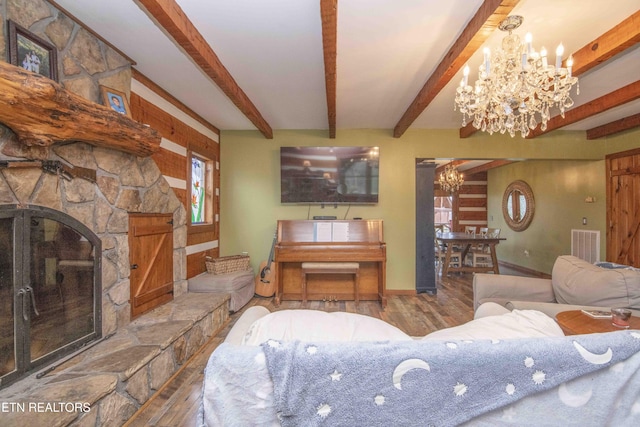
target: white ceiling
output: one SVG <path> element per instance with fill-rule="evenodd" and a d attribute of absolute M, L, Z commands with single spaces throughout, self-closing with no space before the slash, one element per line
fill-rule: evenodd
<path fill-rule="evenodd" d="M 479 0 L 343 0 L 338 2 L 337 57 L 337 129 L 358 128 L 393 129 L 430 75 L 483 2 Z M 273 129 L 328 129 L 320 11 L 320 0 L 176 0 L 234 78 Z M 167 37 L 134 0 L 55 0 L 63 7 L 135 61 L 138 70 L 221 130 L 256 129 L 253 125 L 209 78 Z M 528 31 L 532 32 L 534 48 L 545 46 L 551 53 L 561 41 L 567 53 L 578 50 L 640 9 L 640 0 L 521 0 L 511 14 L 524 15 L 524 24 L 516 32 L 522 36 Z M 580 77 L 580 94 L 574 97 L 576 107 L 636 80 L 640 74 L 640 47 L 636 46 Z M 462 115 L 453 110 L 454 91 L 460 79 L 455 77 L 413 123 L 411 128 L 460 128 Z M 575 130 L 584 130 L 640 112 L 640 100 L 566 127 Z M 497 30 L 485 44 L 497 47 L 504 34 Z M 470 61 L 473 70 L 481 60 L 481 48 Z"/>

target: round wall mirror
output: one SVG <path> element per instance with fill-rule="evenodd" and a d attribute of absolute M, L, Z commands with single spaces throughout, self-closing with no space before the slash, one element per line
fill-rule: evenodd
<path fill-rule="evenodd" d="M 503 196 L 502 207 L 504 219 L 509 227 L 515 231 L 522 231 L 528 228 L 534 215 L 535 209 L 535 205 L 533 193 L 529 185 L 525 181 L 517 180 L 508 185 Z"/>

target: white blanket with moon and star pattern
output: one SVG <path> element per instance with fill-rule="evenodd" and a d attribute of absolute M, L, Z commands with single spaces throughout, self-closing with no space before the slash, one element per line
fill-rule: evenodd
<path fill-rule="evenodd" d="M 507 340 L 382 342 L 283 342 L 271 340 L 258 347 L 221 345 L 213 354 L 206 370 L 200 424 L 210 426 L 273 425 L 294 426 L 452 426 L 467 423 L 474 426 L 640 425 L 640 331 L 621 331 L 610 333 L 547 338 L 528 338 Z"/>

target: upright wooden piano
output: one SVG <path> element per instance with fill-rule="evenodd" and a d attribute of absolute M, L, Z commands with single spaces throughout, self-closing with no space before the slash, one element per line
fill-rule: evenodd
<path fill-rule="evenodd" d="M 277 230 L 277 240 L 274 251 L 274 259 L 276 263 L 278 288 L 276 294 L 276 305 L 282 300 L 302 300 L 302 289 L 301 266 L 303 262 L 358 262 L 360 267 L 359 292 L 359 300 L 378 300 L 382 306 L 386 307 L 386 247 L 383 237 L 383 220 L 279 220 Z M 309 300 L 339 301 L 355 299 L 352 276 L 341 274 L 312 274 L 307 277 L 307 296 Z"/>

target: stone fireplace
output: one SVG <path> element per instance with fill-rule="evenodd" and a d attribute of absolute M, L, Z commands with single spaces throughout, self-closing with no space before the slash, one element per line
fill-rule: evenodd
<path fill-rule="evenodd" d="M 86 267 L 92 256 L 101 273 L 93 279 L 98 285 L 94 301 L 102 300 L 94 313 L 99 316 L 91 326 L 86 325 L 93 315 L 82 311 L 65 329 L 86 326 L 77 335 L 90 335 L 98 341 L 56 361 L 48 360 L 21 379 L 9 372 L 6 382 L 15 381 L 7 386 L 0 381 L 0 401 L 19 403 L 18 409 L 36 403 L 75 402 L 81 410 L 65 412 L 14 412 L 2 415 L 10 425 L 121 425 L 151 398 L 173 374 L 191 358 L 206 341 L 228 322 L 228 294 L 188 294 L 186 277 L 186 217 L 185 210 L 151 159 L 80 143 L 52 147 L 49 158 L 96 170 L 96 184 L 80 178 L 68 180 L 34 167 L 0 169 L 0 229 L 3 211 L 55 213 L 45 221 L 60 221 L 65 225 L 75 225 L 83 238 L 66 229 L 67 239 L 77 242 L 61 246 L 78 254 L 47 252 L 36 264 L 44 264 L 40 276 L 48 293 L 35 301 L 40 317 L 56 311 L 58 320 L 65 320 L 77 307 L 78 298 L 90 301 L 86 285 L 91 282 L 87 271 L 72 267 Z M 171 213 L 173 220 L 173 244 L 174 300 L 131 321 L 128 225 L 130 212 L 151 213 Z M 29 226 L 41 233 L 45 252 L 59 237 L 48 230 L 65 228 L 33 223 L 28 219 Z M 0 125 L 0 150 L 16 143 L 14 136 Z M 11 299 L 1 298 L 3 316 L 11 311 Z M 2 271 L 9 271 L 13 267 L 3 263 L 7 258 L 0 257 Z M 46 263 L 62 264 L 63 259 L 70 262 L 60 268 Z M 52 330 L 51 337 L 65 335 L 59 330 Z M 30 298 L 28 310 L 33 311 Z"/>
<path fill-rule="evenodd" d="M 0 0 L 0 24 L 8 18 L 51 42 L 58 51 L 59 85 L 0 61 L 0 159 L 6 166 L 0 166 L 0 225 L 11 229 L 10 235 L 38 236 L 26 252 L 25 237 L 10 240 L 26 256 L 1 256 L 0 308 L 4 323 L 0 323 L 0 332 L 16 323 L 15 310 L 26 322 L 20 333 L 37 336 L 41 351 L 37 356 L 49 355 L 47 344 L 83 346 L 78 353 L 58 355 L 20 372 L 19 361 L 0 358 L 5 367 L 0 373 L 0 399 L 4 402 L 36 403 L 77 402 L 77 412 L 2 414 L 10 425 L 121 425 L 139 408 L 228 320 L 228 295 L 187 294 L 186 266 L 187 212 L 150 156 L 160 146 L 159 134 L 143 125 L 99 105 L 101 84 L 129 94 L 132 70 L 129 60 L 45 0 Z M 132 321 L 128 228 L 130 213 L 171 215 L 172 223 L 173 300 Z M 95 170 L 95 181 L 52 173 L 37 166 L 39 161 L 55 161 L 73 167 Z M 58 322 L 69 321 L 65 326 L 48 328 L 48 335 L 37 328 L 42 316 L 54 313 Z M 7 167 L 5 162 L 35 161 L 24 167 Z M 18 233 L 5 219 L 11 223 L 22 222 L 25 227 Z M 6 284 L 5 278 L 18 279 L 19 287 Z M 0 236 L 0 251 L 5 251 L 8 240 Z M 0 31 L 0 54 L 5 44 L 4 31 Z M 12 344 L 0 343 L 2 354 Z M 27 263 L 29 272 L 19 271 Z M 20 375 L 33 373 L 20 380 Z"/>
<path fill-rule="evenodd" d="M 140 158 L 121 152 L 94 147 L 82 142 L 52 148 L 50 158 L 97 170 L 96 184 L 81 178 L 67 180 L 37 168 L 8 168 L 0 171 L 0 205 L 4 206 L 3 211 L 29 211 L 34 209 L 50 213 L 56 213 L 68 223 L 75 220 L 81 228 L 89 230 L 83 234 L 71 231 L 72 227 L 49 226 L 50 229 L 68 229 L 71 241 L 56 246 L 71 250 L 83 251 L 82 243 L 86 245 L 86 253 L 60 255 L 55 253 L 44 254 L 51 249 L 58 237 L 43 228 L 38 250 L 42 252 L 41 259 L 31 265 L 40 270 L 32 273 L 38 285 L 52 294 L 35 307 L 42 312 L 59 308 L 67 288 L 77 288 L 78 281 L 100 284 L 94 299 L 101 302 L 96 312 L 101 317 L 95 321 L 95 337 L 108 335 L 130 324 L 130 268 L 128 244 L 128 216 L 130 212 L 155 213 L 172 213 L 174 222 L 174 298 L 186 293 L 186 218 L 184 209 L 150 158 Z M 97 257 L 95 266 L 101 266 L 95 281 L 87 278 L 87 261 Z M 0 140 L 0 149 L 13 143 L 11 133 L 6 130 Z M 67 262 L 60 265 L 55 262 L 66 258 Z M 96 237 L 96 242 L 89 244 L 92 235 Z M 44 225 L 34 225 L 30 228 L 42 228 Z M 35 248 L 28 253 L 36 254 Z M 47 300 L 50 306 L 45 306 Z"/>
<path fill-rule="evenodd" d="M 8 1 L 0 3 L 0 27 L 7 18 L 49 41 L 58 51 L 58 71 L 60 86 L 49 87 L 48 79 L 35 80 L 30 77 L 6 75 L 14 70 L 2 68 L 3 92 L 14 85 L 27 99 L 5 98 L 8 105 L 2 105 L 3 115 L 12 114 L 19 118 L 11 123 L 0 117 L 0 161 L 31 160 L 51 160 L 96 171 L 96 182 L 80 178 L 68 179 L 37 167 L 13 168 L 0 168 L 0 206 L 22 210 L 38 209 L 59 213 L 60 217 L 75 221 L 99 241 L 92 246 L 96 269 L 90 282 L 99 284 L 93 300 L 99 304 L 92 316 L 99 316 L 94 323 L 96 336 L 107 336 L 130 324 L 130 266 L 127 234 L 129 213 L 170 213 L 173 217 L 173 264 L 174 298 L 186 293 L 186 212 L 149 155 L 134 152 L 141 144 L 136 135 L 144 132 L 143 125 L 124 117 L 104 115 L 100 111 L 100 86 L 108 86 L 129 95 L 131 76 L 131 62 L 109 45 L 45 0 Z M 34 306 L 46 313 L 45 301 L 60 307 L 65 288 L 75 286 L 72 280 L 86 282 L 85 271 L 77 267 L 83 259 L 77 259 L 75 271 L 67 265 L 59 266 L 60 254 L 49 253 L 42 256 L 43 261 L 29 266 L 39 268 L 33 278 L 42 288 L 52 292 L 52 297 Z M 60 132 L 62 143 L 54 143 L 56 135 L 38 128 L 38 120 L 51 124 L 56 118 L 63 117 L 65 108 L 69 110 L 71 120 L 53 123 L 55 132 Z M 89 134 L 96 129 L 116 134 L 109 145 L 100 145 L 111 136 Z M 55 241 L 52 231 L 41 231 L 45 236 L 40 246 L 45 247 Z M 43 102 L 56 110 L 55 115 L 36 109 Z M 77 129 L 77 139 L 92 143 L 75 142 L 70 129 Z M 0 54 L 6 44 L 2 30 L 0 36 Z M 41 96 L 38 88 L 53 98 L 51 102 Z M 32 292 L 21 286 L 31 303 Z M 55 105 L 60 100 L 65 100 L 66 104 Z M 88 236 L 81 236 L 82 241 L 88 241 Z M 34 105 L 25 105 L 33 98 Z M 58 291 L 58 302 L 53 296 Z"/>

